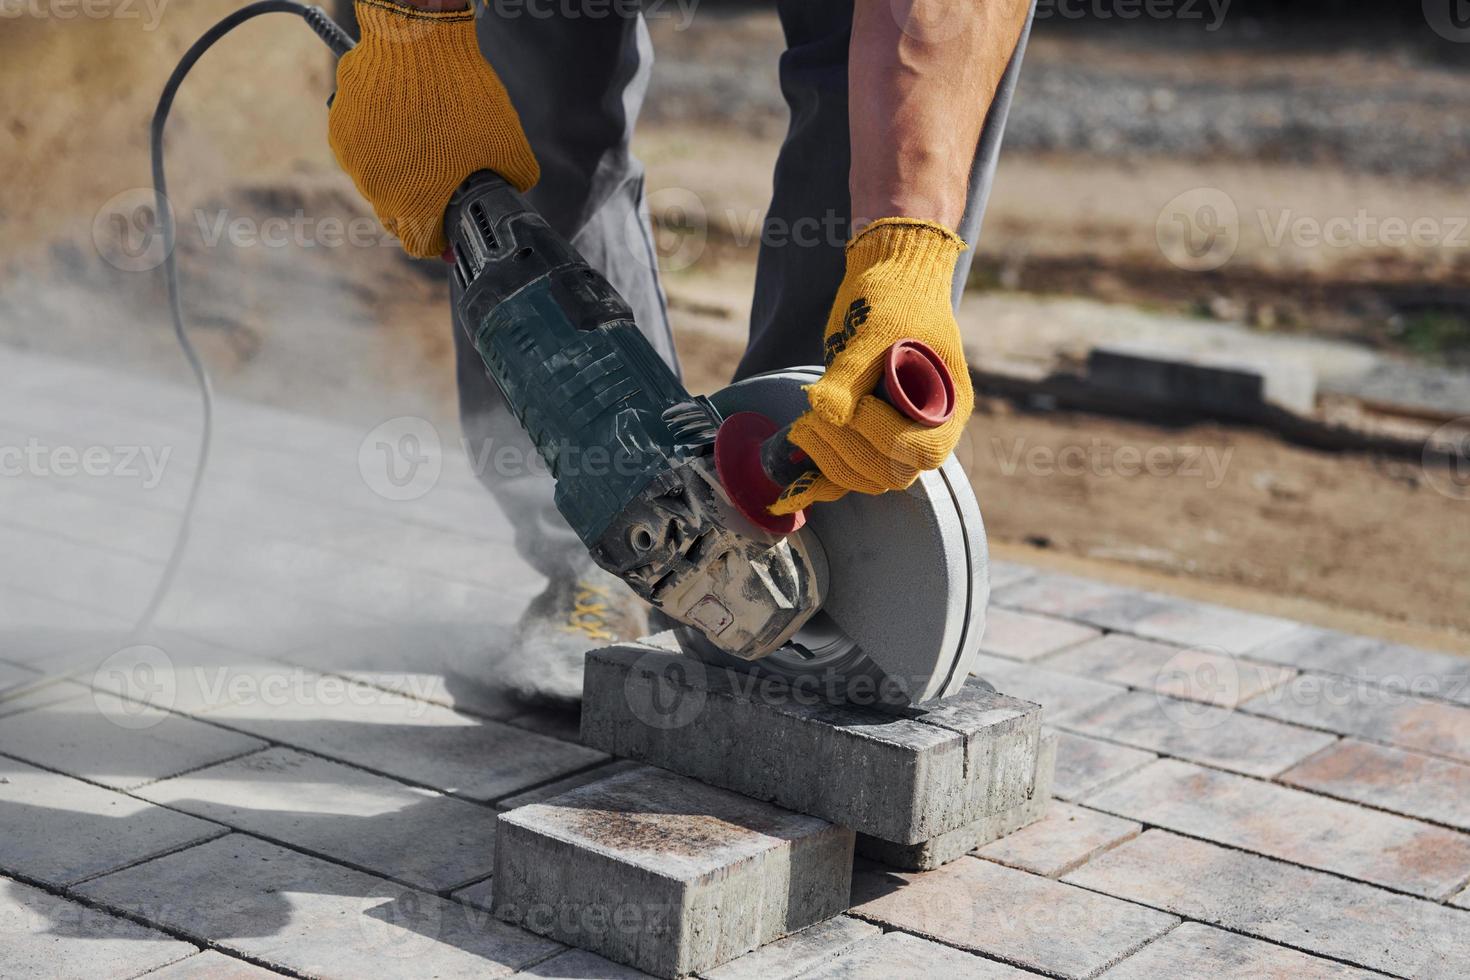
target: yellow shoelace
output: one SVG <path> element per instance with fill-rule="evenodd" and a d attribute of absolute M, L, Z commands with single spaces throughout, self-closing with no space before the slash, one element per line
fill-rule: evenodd
<path fill-rule="evenodd" d="M 608 628 L 604 617 L 608 610 L 605 601 L 610 596 L 606 588 L 579 581 L 577 585 L 578 590 L 574 599 L 574 605 L 567 622 L 562 629 L 568 632 L 585 634 L 589 639 L 597 641 L 614 641 L 618 637 Z"/>

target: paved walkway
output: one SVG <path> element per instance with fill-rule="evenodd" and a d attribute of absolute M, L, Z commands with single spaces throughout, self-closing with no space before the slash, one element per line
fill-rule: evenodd
<path fill-rule="evenodd" d="M 508 548 L 508 530 L 444 425 L 404 421 L 370 433 L 235 402 L 220 405 L 218 446 L 184 572 L 149 644 L 129 646 L 128 631 L 161 569 L 191 466 L 198 412 L 190 392 L 0 348 L 0 812 L 0 975 L 89 977 L 462 976 L 617 977 L 630 971 L 499 923 L 487 911 L 495 813 L 616 764 L 576 743 L 573 719 L 520 711 L 486 683 L 488 659 L 518 608 L 541 584 Z M 929 875 L 859 866 L 851 913 L 717 970 L 717 978 L 948 976 L 1001 977 L 1470 976 L 1470 661 L 1006 563 L 994 569 L 994 606 L 979 671 L 1005 692 L 1043 702 L 1062 739 L 1055 803 L 1045 821 Z"/>

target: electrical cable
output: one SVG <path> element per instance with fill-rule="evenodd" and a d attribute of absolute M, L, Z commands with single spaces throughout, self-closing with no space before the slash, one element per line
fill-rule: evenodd
<path fill-rule="evenodd" d="M 147 606 L 134 624 L 133 636 L 140 639 L 150 628 L 182 562 L 212 444 L 214 397 L 208 370 L 185 330 L 175 253 L 176 233 L 175 219 L 167 197 L 163 141 L 165 125 L 179 87 L 198 59 L 224 35 L 248 20 L 269 13 L 292 13 L 301 16 L 338 58 L 353 47 L 356 42 L 319 7 L 290 0 L 257 0 L 226 16 L 209 29 L 185 52 L 166 82 L 150 124 L 150 147 L 156 223 L 161 228 L 164 253 L 163 267 L 174 334 L 194 376 L 201 396 L 202 422 L 198 459 L 170 555 Z"/>

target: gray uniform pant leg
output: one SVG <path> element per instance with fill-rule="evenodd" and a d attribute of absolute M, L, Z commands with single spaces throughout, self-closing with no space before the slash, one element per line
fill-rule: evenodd
<path fill-rule="evenodd" d="M 777 160 L 772 203 L 763 227 L 747 348 L 737 370 L 736 378 L 786 367 L 822 363 L 822 335 L 832 302 L 845 271 L 844 247 L 852 222 L 849 188 L 850 150 L 847 73 L 853 9 L 852 0 L 781 0 L 778 8 L 788 47 L 780 62 L 781 87 L 791 113 L 789 129 Z M 966 210 L 957 232 L 972 245 L 977 241 L 996 166 L 1001 139 L 1034 14 L 1034 3 L 982 128 L 971 169 Z M 958 306 L 974 253 L 962 252 L 954 274 L 953 303 Z"/>
<path fill-rule="evenodd" d="M 645 204 L 643 167 L 629 152 L 630 136 L 649 81 L 653 53 L 642 15 L 621 16 L 611 4 L 603 17 L 564 16 L 556 4 L 508 4 L 503 11 L 491 0 L 478 14 L 480 48 L 505 83 L 542 169 L 541 181 L 527 195 L 529 202 L 603 274 L 631 306 L 642 331 L 667 363 L 676 362 Z M 522 430 L 470 344 L 462 324 L 454 324 L 461 423 L 470 459 L 511 522 L 518 552 L 536 569 L 549 576 L 565 575 L 586 564 L 587 551 L 553 505 L 553 483 Z"/>

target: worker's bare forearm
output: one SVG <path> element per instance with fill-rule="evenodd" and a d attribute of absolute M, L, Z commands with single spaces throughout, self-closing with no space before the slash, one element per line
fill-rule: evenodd
<path fill-rule="evenodd" d="M 1028 0 L 856 0 L 849 66 L 852 214 L 859 222 L 893 216 L 915 217 L 957 228 L 965 208 L 969 174 L 982 125 L 1017 42 L 1029 8 Z"/>

